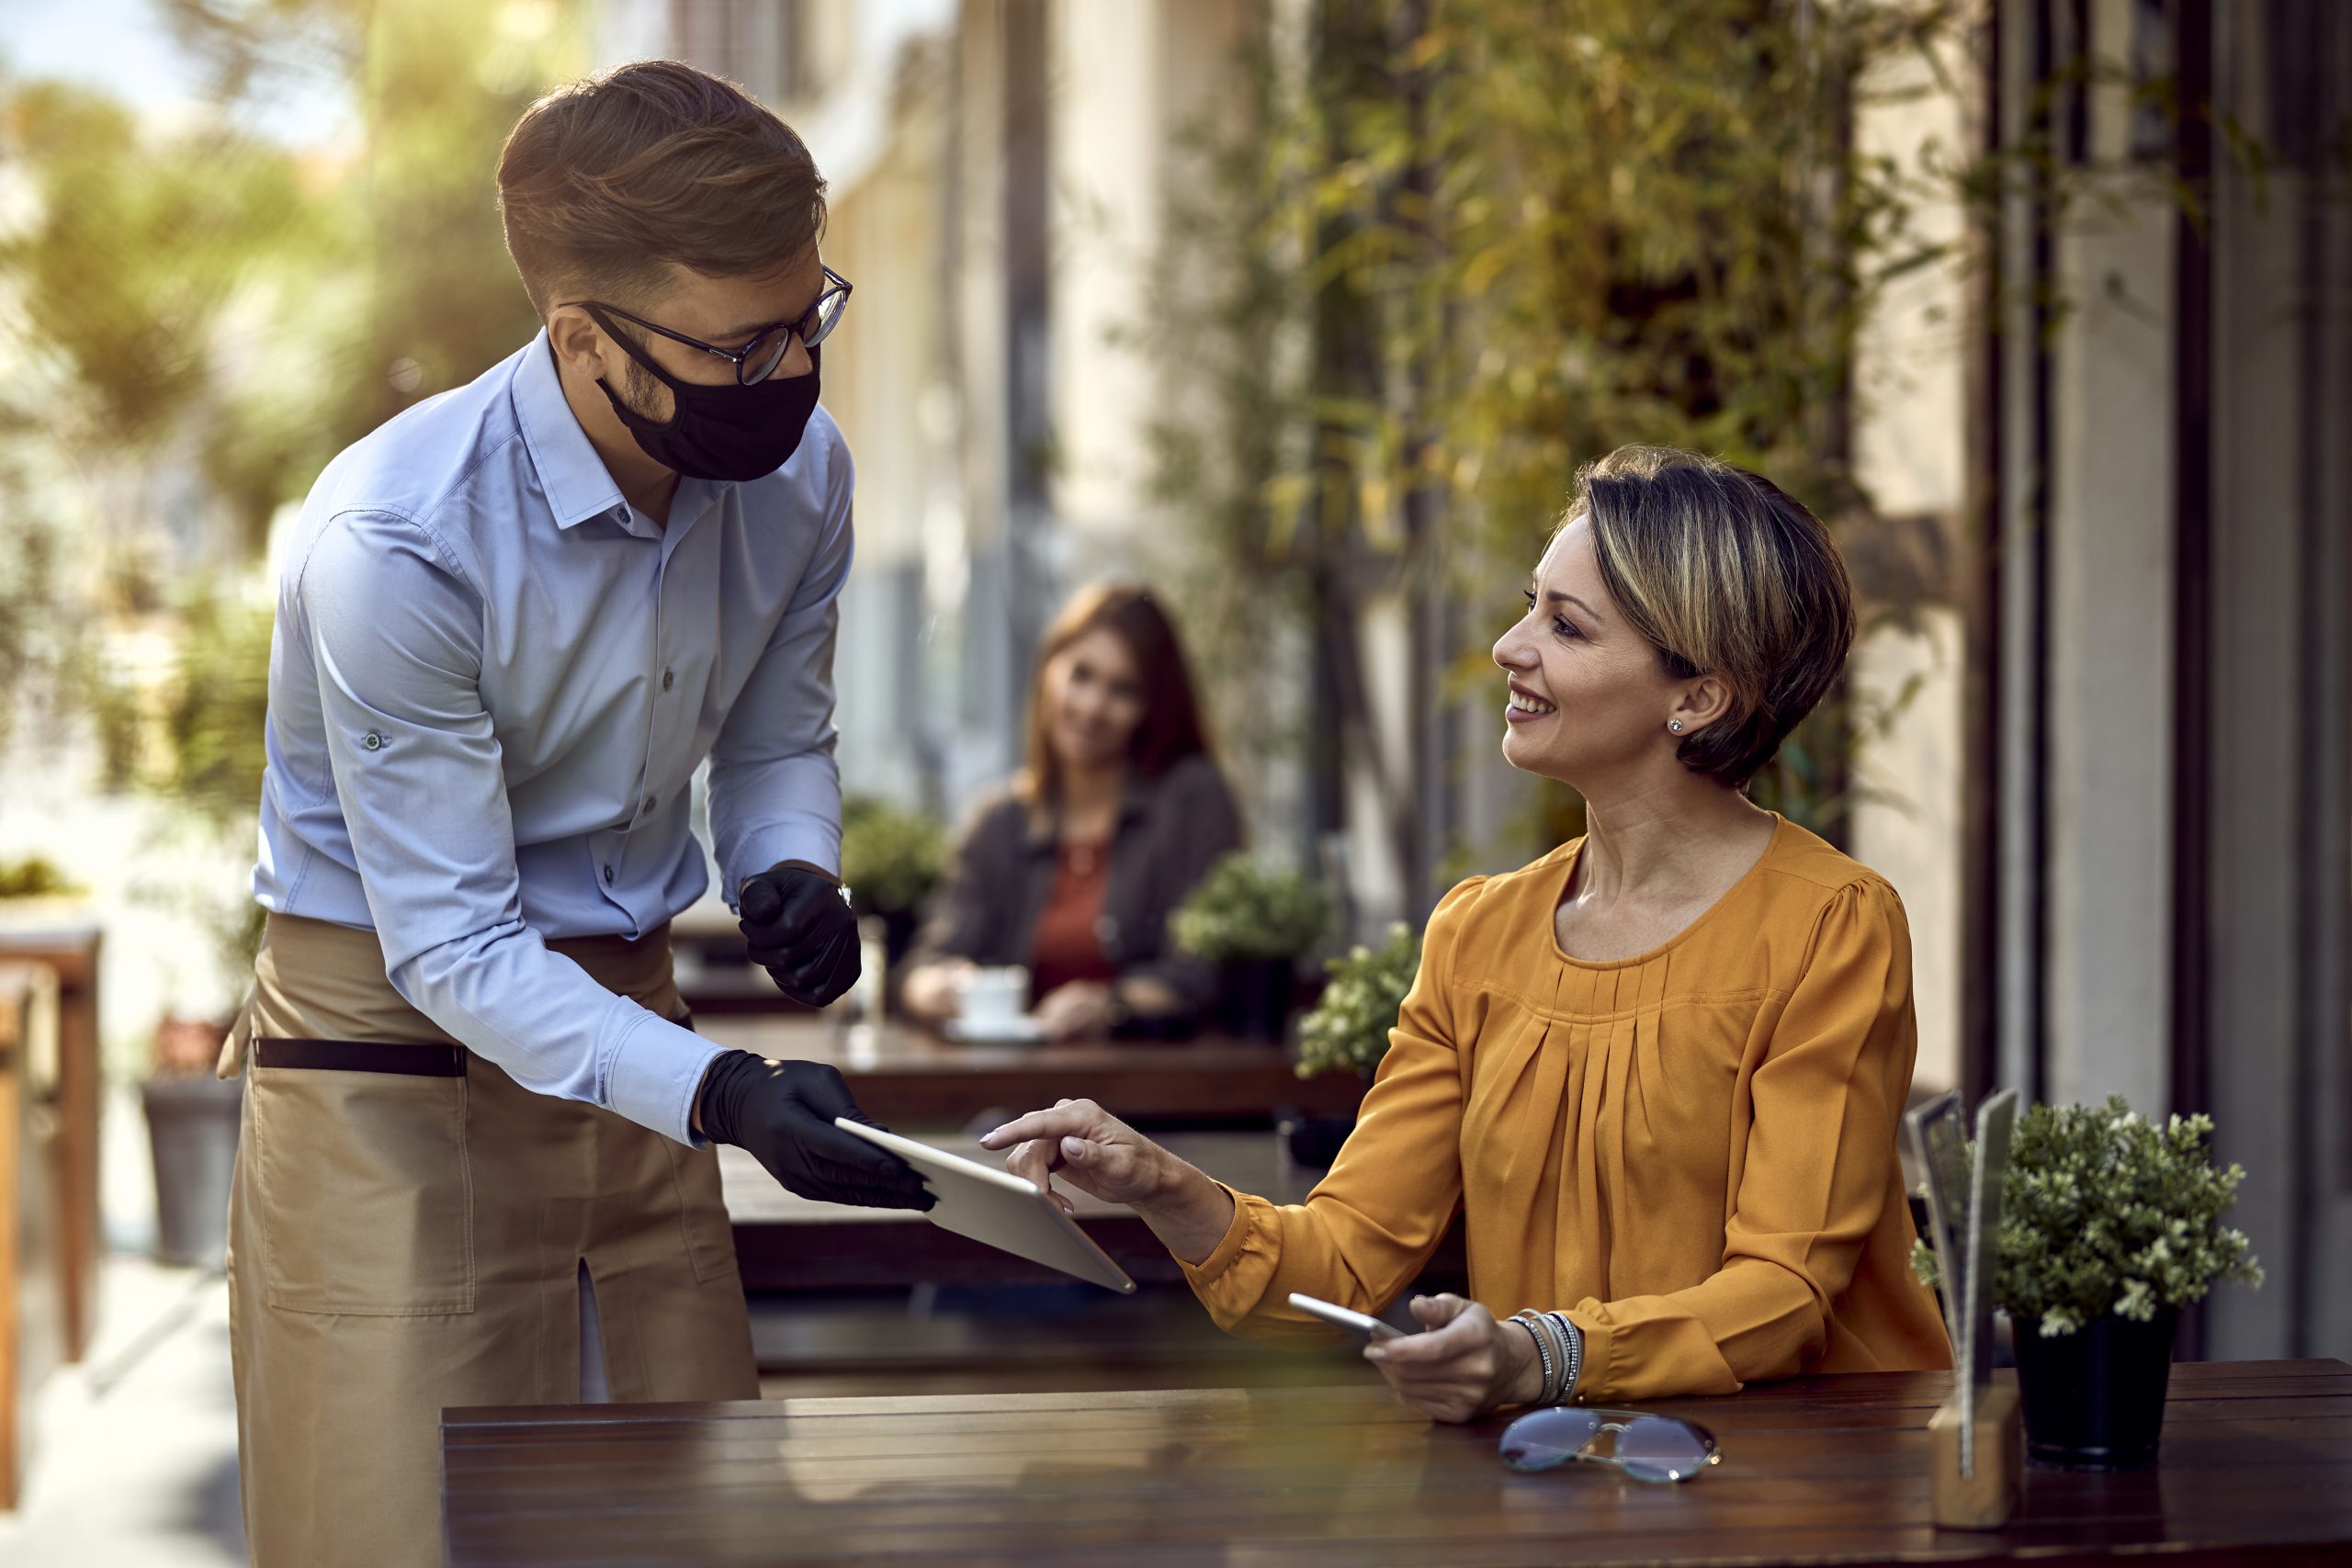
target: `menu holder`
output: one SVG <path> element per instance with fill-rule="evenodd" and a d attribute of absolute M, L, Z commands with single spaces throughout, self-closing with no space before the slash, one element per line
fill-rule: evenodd
<path fill-rule="evenodd" d="M 1953 1394 L 1930 1420 L 1933 1516 L 1939 1528 L 1997 1529 L 2012 1513 L 2021 1481 L 2023 1438 L 2016 1384 L 1996 1384 L 1991 1378 L 1994 1277 L 1996 1269 L 2003 1177 L 2008 1163 L 2018 1096 L 2010 1089 L 1988 1097 L 1977 1110 L 1973 1158 L 1962 1141 L 1962 1118 L 1958 1095 L 1948 1093 L 1907 1114 L 1906 1123 L 1927 1182 L 1930 1245 L 1937 1255 L 1947 1327 L 1955 1360 Z"/>

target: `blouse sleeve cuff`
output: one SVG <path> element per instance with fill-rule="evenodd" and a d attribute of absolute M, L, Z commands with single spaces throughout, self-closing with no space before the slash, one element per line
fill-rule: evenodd
<path fill-rule="evenodd" d="M 1589 1403 L 1609 1398 L 1613 1378 L 1613 1332 L 1611 1326 L 1593 1314 L 1580 1307 L 1564 1314 L 1580 1331 L 1582 1337 L 1582 1354 L 1577 1384 L 1569 1395 L 1572 1403 Z"/>
<path fill-rule="evenodd" d="M 1250 1199 L 1220 1182 L 1219 1186 L 1232 1201 L 1233 1211 L 1227 1230 L 1209 1255 L 1196 1265 L 1178 1260 L 1191 1284 L 1197 1290 L 1204 1290 L 1215 1285 L 1242 1255 L 1252 1225 Z"/>

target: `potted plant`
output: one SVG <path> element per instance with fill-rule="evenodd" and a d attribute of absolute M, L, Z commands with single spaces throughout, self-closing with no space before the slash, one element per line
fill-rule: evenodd
<path fill-rule="evenodd" d="M 2133 1113 L 2120 1096 L 2110 1096 L 2102 1108 L 2032 1106 L 2018 1119 L 2004 1181 L 1994 1302 L 2011 1316 L 2029 1453 L 2040 1463 L 2113 1470 L 2152 1464 L 2158 1452 L 2174 1332 L 2180 1311 L 2226 1279 L 2258 1286 L 2264 1277 L 2245 1234 L 2222 1223 L 2245 1172 L 2237 1165 L 2217 1170 L 2206 1148 L 2211 1118 L 2173 1116 L 2162 1128 Z M 1933 1252 L 1923 1241 L 1914 1250 L 1914 1269 L 1931 1285 L 1937 1275 Z"/>
<path fill-rule="evenodd" d="M 1296 960 L 1322 939 L 1329 919 L 1329 904 L 1322 890 L 1298 871 L 1262 866 L 1244 851 L 1222 858 L 1170 917 L 1173 939 L 1179 950 L 1220 963 L 1224 970 L 1225 1021 L 1228 1028 L 1244 1038 L 1266 1041 L 1281 1040 L 1296 996 Z"/>
<path fill-rule="evenodd" d="M 215 1066 L 232 1020 L 166 1013 L 156 1025 L 151 1072 L 139 1087 L 149 1131 L 156 1187 L 155 1257 L 164 1263 L 219 1270 L 226 1264 L 226 1220 L 237 1154 L 243 1078 L 219 1079 Z M 223 977 L 235 996 L 250 982 L 266 913 L 249 898 L 232 898 L 198 912 L 212 937 Z"/>
<path fill-rule="evenodd" d="M 263 774 L 273 601 L 265 592 L 241 592 L 218 584 L 195 584 L 179 608 L 171 668 L 158 679 L 140 684 L 102 683 L 93 701 L 107 745 L 108 774 L 170 802 L 174 828 L 191 843 L 251 845 Z M 157 1254 L 164 1261 L 218 1269 L 225 1261 L 226 1215 L 236 1154 L 243 1079 L 218 1080 L 213 1070 L 230 1020 L 218 1016 L 219 999 L 243 998 L 250 985 L 264 918 L 238 876 L 186 890 L 184 908 L 209 934 L 221 984 L 194 1017 L 168 1012 L 156 1027 L 152 1071 L 140 1087 L 153 1148 L 157 1209 Z"/>
<path fill-rule="evenodd" d="M 877 919 L 883 926 L 888 975 L 894 978 L 911 947 L 924 904 L 944 876 L 948 855 L 945 835 L 939 824 L 928 817 L 869 796 L 851 796 L 842 804 L 842 873 L 858 916 Z"/>
<path fill-rule="evenodd" d="M 1327 961 L 1329 981 L 1319 999 L 1301 1021 L 1298 1077 L 1306 1078 L 1327 1073 L 1348 1072 L 1368 1080 L 1386 1052 L 1405 998 L 1418 973 L 1421 944 L 1419 936 L 1403 922 L 1396 922 L 1378 947 L 1358 943 L 1345 955 Z M 1304 1167 L 1328 1168 L 1354 1125 L 1354 1118 L 1300 1118 L 1291 1122 L 1285 1134 L 1292 1158 Z"/>

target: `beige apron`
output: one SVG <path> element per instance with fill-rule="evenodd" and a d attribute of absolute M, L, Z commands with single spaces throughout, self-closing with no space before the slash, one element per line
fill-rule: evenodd
<path fill-rule="evenodd" d="M 447 1406 L 569 1404 L 581 1399 L 582 1265 L 593 1281 L 610 1398 L 621 1402 L 756 1399 L 748 1318 L 713 1151 L 691 1149 L 601 1108 L 532 1093 L 438 1030 L 391 989 L 374 932 L 273 914 L 257 957 L 254 993 L 222 1054 L 220 1076 L 248 1073 L 229 1234 L 232 1355 L 245 1532 L 258 1568 L 386 1568 L 443 1562 L 439 1413 Z M 548 942 L 601 984 L 665 1017 L 681 1016 L 666 927 L 635 942 L 618 937 Z"/>

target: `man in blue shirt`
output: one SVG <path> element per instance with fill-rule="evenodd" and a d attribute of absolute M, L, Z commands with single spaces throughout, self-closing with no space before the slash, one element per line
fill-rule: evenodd
<path fill-rule="evenodd" d="M 717 1049 L 686 1028 L 669 965 L 668 922 L 705 891 L 704 853 L 688 829 L 692 774 L 707 759 L 713 849 L 754 954 L 790 998 L 821 1007 L 857 976 L 856 931 L 841 886 L 831 670 L 840 592 L 852 558 L 850 454 L 818 400 L 821 340 L 841 321 L 851 288 L 819 260 L 824 184 L 795 133 L 732 86 L 673 62 L 639 63 L 542 99 L 517 124 L 498 169 L 509 248 L 546 331 L 476 381 L 412 408 L 330 463 L 311 493 L 279 585 L 255 895 L 270 914 L 254 995 L 222 1066 L 251 1070 L 232 1225 L 233 1337 L 247 1535 L 257 1563 L 439 1562 L 438 1411 L 448 1405 L 756 1397 L 748 1328 L 709 1139 L 742 1145 L 796 1193 L 835 1201 L 921 1209 L 931 1200 L 910 1168 L 832 1124 L 859 1111 L 831 1067 Z"/>

